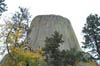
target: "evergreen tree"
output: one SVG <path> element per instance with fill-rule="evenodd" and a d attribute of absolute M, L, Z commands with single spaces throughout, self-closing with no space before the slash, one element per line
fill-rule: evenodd
<path fill-rule="evenodd" d="M 46 37 L 46 40 L 45 40 L 45 48 L 43 48 L 46 53 L 45 54 L 46 55 L 46 60 L 47 60 L 48 66 L 49 66 L 49 63 L 50 63 L 50 66 L 52 64 L 53 66 L 62 66 L 60 65 L 61 62 L 60 62 L 61 60 L 60 60 L 60 50 L 59 49 L 60 46 L 64 41 L 62 40 L 62 34 L 59 34 L 57 31 L 54 32 L 54 34 L 51 35 L 51 37 Z M 50 59 L 49 59 L 50 58 Z M 51 60 L 51 61 L 50 60 Z M 50 62 L 49 61 L 50 61 Z"/>
<path fill-rule="evenodd" d="M 6 11 L 7 11 L 7 7 L 6 6 L 8 5 L 5 4 L 5 0 L 0 0 L 0 14 L 1 16 L 3 12 Z"/>
<path fill-rule="evenodd" d="M 84 46 L 83 46 L 83 48 L 88 48 L 93 50 L 91 50 L 92 53 L 95 53 L 99 60 L 100 59 L 100 19 L 96 13 L 95 15 L 90 14 L 87 18 L 86 20 L 86 24 L 84 25 L 82 32 L 83 32 L 84 35 L 84 40 L 86 40 L 83 43 Z M 96 53 L 97 53 L 97 54 Z"/>
<path fill-rule="evenodd" d="M 82 61 L 83 61 L 83 53 L 79 51 L 78 51 L 74 48 L 73 48 L 69 50 L 61 50 L 63 51 L 59 50 L 60 45 L 64 42 L 62 39 L 62 34 L 60 34 L 56 31 L 55 30 L 54 34 L 51 35 L 51 37 L 46 37 L 45 43 L 45 47 L 43 48 L 45 52 L 46 61 L 48 65 L 49 66 L 49 65 L 52 66 L 66 66 L 67 65 L 76 66 L 76 63 Z"/>

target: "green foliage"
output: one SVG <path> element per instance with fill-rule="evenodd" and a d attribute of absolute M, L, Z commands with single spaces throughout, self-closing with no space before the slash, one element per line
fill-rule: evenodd
<path fill-rule="evenodd" d="M 62 39 L 62 34 L 60 34 L 56 31 L 55 30 L 54 34 L 51 35 L 51 37 L 46 37 L 45 43 L 45 47 L 43 48 L 46 54 L 45 53 L 46 56 L 46 60 L 48 64 L 53 64 L 55 66 L 60 66 L 60 59 L 59 54 L 60 56 L 60 50 L 59 49 L 60 45 L 64 42 Z M 49 60 L 51 60 L 47 58 L 52 58 L 53 59 L 50 63 Z"/>
<path fill-rule="evenodd" d="M 5 0 L 0 0 L 0 14 L 1 16 L 3 12 L 6 11 L 7 11 L 7 7 L 6 6 L 8 5 L 5 4 Z"/>
<path fill-rule="evenodd" d="M 83 43 L 84 47 L 83 45 L 83 48 L 87 48 L 92 49 L 91 52 L 95 54 L 97 55 L 95 56 L 98 56 L 100 59 L 100 19 L 97 14 L 93 15 L 91 14 L 87 17 L 86 22 L 86 24 L 84 26 L 82 31 L 84 35 L 84 39 L 85 41 Z M 98 54 L 96 54 L 96 53 L 97 53 Z"/>
<path fill-rule="evenodd" d="M 83 52 L 78 51 L 74 48 L 73 48 L 69 50 L 64 51 L 66 50 L 64 50 L 61 52 L 62 64 L 63 66 L 66 65 L 73 65 L 71 66 L 76 65 L 77 62 L 83 61 L 84 57 L 83 56 Z"/>
<path fill-rule="evenodd" d="M 62 39 L 62 33 L 61 35 L 56 31 L 55 30 L 54 34 L 51 35 L 51 37 L 46 37 L 45 43 L 45 47 L 46 51 L 53 52 L 54 50 L 58 50 L 59 46 L 60 48 L 60 43 L 61 45 L 64 41 Z"/>
<path fill-rule="evenodd" d="M 82 53 L 73 48 L 74 49 L 66 50 L 67 51 L 63 50 L 64 51 L 59 50 L 60 45 L 63 44 L 64 41 L 62 39 L 62 34 L 60 34 L 56 31 L 55 30 L 54 34 L 51 35 L 51 37 L 47 37 L 45 41 L 45 47 L 43 48 L 45 52 L 46 59 L 46 63 L 47 61 L 48 65 L 61 66 L 71 65 L 75 65 L 77 61 L 78 62 L 82 60 L 83 60 L 83 56 Z"/>
<path fill-rule="evenodd" d="M 91 59 L 87 57 L 85 57 L 85 53 L 77 50 L 74 48 L 72 48 L 68 50 L 62 50 L 62 52 L 59 48 L 61 44 L 63 44 L 64 41 L 62 39 L 62 34 L 60 34 L 56 31 L 50 36 L 52 37 L 47 37 L 45 41 L 45 47 L 43 49 L 45 52 L 45 54 L 44 54 L 46 58 L 47 65 L 50 66 L 48 65 L 55 66 L 81 66 L 83 63 L 88 64 L 89 64 L 88 61 L 89 59 L 91 62 L 92 63 Z"/>

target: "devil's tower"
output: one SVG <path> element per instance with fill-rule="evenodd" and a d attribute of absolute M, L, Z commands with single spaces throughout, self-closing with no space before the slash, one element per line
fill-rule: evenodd
<path fill-rule="evenodd" d="M 29 29 L 30 32 L 28 36 L 30 46 L 33 48 L 44 47 L 44 43 L 45 45 L 44 41 L 47 36 L 51 36 L 51 34 L 55 31 L 57 31 L 64 36 L 63 37 L 64 42 L 62 46 L 60 46 L 61 49 L 65 49 L 76 48 L 79 50 L 81 50 L 78 42 L 72 27 L 70 21 L 68 19 L 61 16 L 55 15 L 38 15 L 40 16 L 36 16 L 33 20 L 30 27 L 30 31 Z"/>

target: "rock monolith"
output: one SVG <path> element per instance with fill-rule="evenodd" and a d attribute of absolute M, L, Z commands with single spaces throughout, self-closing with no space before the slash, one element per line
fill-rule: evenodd
<path fill-rule="evenodd" d="M 77 39 L 73 29 L 70 22 L 67 18 L 57 15 L 38 15 L 40 16 L 36 16 L 32 21 L 32 23 L 31 23 L 29 32 L 30 32 L 28 36 L 28 41 L 30 45 L 33 49 L 35 48 L 39 48 L 40 46 L 40 48 L 44 47 L 44 43 L 45 45 L 44 40 L 46 39 L 47 35 L 48 37 L 52 35 L 51 34 L 55 33 L 54 32 L 54 31 L 58 31 L 59 33 L 63 35 L 63 39 L 64 41 L 63 45 L 60 46 L 61 51 L 63 49 L 67 50 L 65 49 L 76 48 L 79 50 L 81 50 Z"/>

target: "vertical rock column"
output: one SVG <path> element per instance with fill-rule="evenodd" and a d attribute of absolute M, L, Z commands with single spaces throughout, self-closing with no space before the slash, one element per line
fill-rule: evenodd
<path fill-rule="evenodd" d="M 44 43 L 45 45 L 44 41 L 47 36 L 49 36 L 47 37 L 51 36 L 52 33 L 54 33 L 54 31 L 58 31 L 59 33 L 63 35 L 63 39 L 64 41 L 63 45 L 60 46 L 61 51 L 63 49 L 67 50 L 65 49 L 76 48 L 79 50 L 81 50 L 78 42 L 72 27 L 70 21 L 68 19 L 58 15 L 38 15 L 40 16 L 36 16 L 33 20 L 31 24 L 30 28 L 29 32 L 30 31 L 28 35 L 28 39 L 30 39 L 28 41 L 30 46 L 34 49 L 34 48 L 43 47 L 44 47 Z"/>

